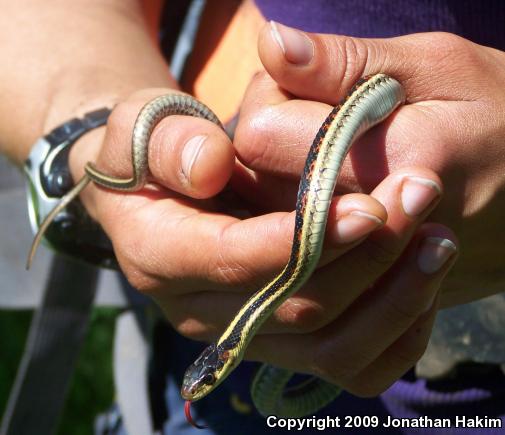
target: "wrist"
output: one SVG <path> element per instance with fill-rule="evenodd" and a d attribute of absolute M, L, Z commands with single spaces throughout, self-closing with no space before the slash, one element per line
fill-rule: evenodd
<path fill-rule="evenodd" d="M 129 69 L 128 65 L 121 66 L 121 70 L 98 66 L 80 66 L 78 71 L 73 69 L 61 71 L 53 81 L 51 87 L 54 91 L 48 97 L 50 103 L 45 112 L 43 122 L 43 130 L 38 136 L 46 133 L 61 124 L 74 117 L 81 117 L 86 113 L 101 107 L 114 107 L 118 102 L 126 100 L 132 93 L 145 88 L 167 88 L 178 89 L 178 84 L 170 74 L 167 64 L 161 59 L 147 59 L 152 66 L 152 75 L 147 75 L 142 71 L 134 71 L 126 75 L 121 71 Z"/>
<path fill-rule="evenodd" d="M 0 150 L 21 167 L 34 143 L 53 128 L 72 118 L 106 105 L 111 100 L 103 101 L 104 95 L 120 98 L 135 89 L 153 86 L 166 86 L 170 79 L 167 65 L 148 33 L 139 3 L 135 0 L 112 0 L 108 1 L 90 0 L 42 2 L 29 0 L 23 6 L 13 2 L 6 2 L 0 33 L 1 40 L 9 42 L 2 45 L 1 50 L 3 58 L 10 59 L 0 73 L 0 86 L 2 93 L 0 104 L 0 133 L 1 139 Z"/>

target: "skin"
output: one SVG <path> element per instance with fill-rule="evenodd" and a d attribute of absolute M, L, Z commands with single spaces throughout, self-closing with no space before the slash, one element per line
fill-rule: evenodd
<path fill-rule="evenodd" d="M 154 131 L 149 150 L 151 184 L 133 195 L 105 190 L 92 185 L 81 196 L 90 214 L 99 221 L 111 239 L 123 272 L 134 286 L 160 303 L 170 323 L 181 333 L 194 339 L 214 339 L 249 295 L 284 265 L 290 253 L 294 216 L 286 201 L 273 202 L 274 207 L 257 203 L 257 196 L 265 191 L 264 182 L 252 183 L 247 167 L 256 171 L 258 179 L 274 181 L 271 198 L 279 199 L 281 190 L 292 196 L 295 168 L 302 161 L 257 159 L 247 158 L 245 121 L 253 119 L 255 107 L 248 92 L 237 140 L 233 145 L 218 127 L 199 119 L 171 117 L 163 121 Z M 329 220 L 325 250 L 319 271 L 302 291 L 283 305 L 252 342 L 246 357 L 277 364 L 302 372 L 314 373 L 361 396 L 377 395 L 412 366 L 424 351 L 439 302 L 438 293 L 441 282 L 456 259 L 456 253 L 435 273 L 422 273 L 417 262 L 420 246 L 427 236 L 457 239 L 445 224 L 423 223 L 442 197 L 432 198 L 418 215 L 407 215 L 401 202 L 402 188 L 410 176 L 433 181 L 441 190 L 443 182 L 432 169 L 400 164 L 396 170 L 369 189 L 370 194 L 354 193 L 334 197 Z M 2 55 L 12 60 L 0 73 L 3 98 L 0 102 L 0 149 L 16 163 L 21 165 L 35 139 L 64 121 L 98 107 L 117 103 L 107 127 L 92 131 L 76 143 L 69 158 L 74 179 L 81 177 L 86 161 L 96 161 L 99 168 L 115 176 L 130 175 L 130 135 L 137 112 L 149 99 L 178 87 L 168 74 L 165 63 L 150 41 L 137 4 L 132 0 L 53 2 L 43 5 L 38 1 L 23 0 L 23 4 L 0 0 L 3 13 L 0 40 L 10 41 L 1 47 Z M 245 206 L 254 217 L 242 221 L 218 210 L 236 207 L 235 202 L 212 198 L 231 180 L 232 187 L 244 194 Z M 311 103 L 311 111 L 302 112 L 295 122 L 314 133 L 329 109 L 325 104 Z M 184 144 L 196 136 L 205 137 L 189 172 Z M 276 78 L 281 86 L 289 68 L 282 62 L 281 52 L 272 52 L 286 69 Z M 355 210 L 374 216 L 382 224 L 354 216 Z M 307 145 L 305 128 L 300 133 L 300 157 Z M 271 74 L 275 77 L 275 59 L 264 60 Z M 278 117 L 278 128 L 285 133 L 289 123 Z M 253 80 L 252 89 L 265 77 Z M 344 238 L 343 228 L 353 226 Z M 62 23 L 73 23 L 65 32 Z M 236 149 L 242 164 L 235 163 Z M 351 81 L 339 88 L 341 94 Z M 271 94 L 278 98 L 278 89 Z"/>
<path fill-rule="evenodd" d="M 330 105 L 336 104 L 358 77 L 385 71 L 405 85 L 409 105 L 403 107 L 396 116 L 365 136 L 357 143 L 345 165 L 337 187 L 341 191 L 359 191 L 368 193 L 387 175 L 408 164 L 431 168 L 442 178 L 445 190 L 444 199 L 430 219 L 450 226 L 456 232 L 464 249 L 454 270 L 445 282 L 442 303 L 447 306 L 466 302 L 503 291 L 504 280 L 502 247 L 505 242 L 505 233 L 497 230 L 505 218 L 505 179 L 503 141 L 505 137 L 504 104 L 505 52 L 477 45 L 454 35 L 442 33 L 428 33 L 381 40 L 360 39 L 331 35 L 303 34 L 313 47 L 313 58 L 305 65 L 290 61 L 290 53 L 284 54 L 268 25 L 261 30 L 258 46 L 259 56 L 268 73 L 256 76 L 248 90 L 241 109 L 242 117 L 234 144 L 242 164 L 267 176 L 254 182 L 254 188 L 261 192 L 268 191 L 268 199 L 261 204 L 267 211 L 269 203 L 276 204 L 283 199 L 289 204 L 297 188 L 296 177 L 303 165 L 307 144 Z M 300 129 L 289 128 L 301 119 L 305 119 Z M 288 161 L 282 160 L 287 153 L 291 156 Z M 277 186 L 280 191 L 276 192 L 270 186 Z"/>

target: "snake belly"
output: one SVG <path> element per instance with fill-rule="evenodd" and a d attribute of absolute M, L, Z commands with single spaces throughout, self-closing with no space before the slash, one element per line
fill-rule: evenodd
<path fill-rule="evenodd" d="M 182 396 L 188 400 L 198 400 L 214 389 L 242 360 L 246 347 L 261 325 L 283 302 L 306 282 L 317 266 L 322 250 L 328 213 L 338 175 L 344 160 L 354 141 L 364 132 L 385 119 L 405 100 L 404 89 L 398 81 L 384 74 L 378 74 L 358 81 L 344 101 L 333 109 L 320 128 L 309 150 L 298 190 L 294 235 L 291 254 L 287 265 L 274 279 L 259 290 L 244 304 L 216 343 L 211 344 L 187 370 L 182 388 Z M 339 395 L 340 389 L 318 379 L 309 381 L 298 387 L 283 391 L 292 374 L 287 370 L 263 367 L 258 373 L 252 385 L 252 399 L 261 414 L 294 417 L 312 414 Z"/>

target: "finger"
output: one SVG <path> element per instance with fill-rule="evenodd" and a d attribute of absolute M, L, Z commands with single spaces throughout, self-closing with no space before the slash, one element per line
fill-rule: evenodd
<path fill-rule="evenodd" d="M 264 336 L 256 336 L 249 348 L 251 357 L 298 371 L 307 371 L 308 367 L 313 373 L 335 384 L 340 385 L 353 391 L 363 371 L 383 355 L 387 348 L 395 351 L 395 344 L 420 318 L 422 322 L 429 322 L 433 312 L 429 313 L 433 306 L 442 280 L 454 263 L 457 251 L 455 238 L 451 231 L 441 225 L 426 225 L 418 232 L 402 258 L 384 279 L 368 291 L 334 322 L 311 334 L 300 335 L 290 334 L 272 337 Z M 403 349 L 410 353 L 406 356 L 401 354 L 401 349 L 397 347 L 397 359 L 407 358 L 409 365 L 422 352 L 417 348 Z M 382 386 L 390 382 L 390 375 L 404 368 L 398 363 L 394 369 L 376 374 L 378 378 L 387 379 Z M 365 390 L 356 390 L 362 394 L 368 394 Z M 303 348 L 303 355 L 298 351 Z M 426 340 L 425 335 L 420 340 Z"/>
<path fill-rule="evenodd" d="M 425 351 L 430 338 L 440 299 L 436 297 L 432 306 L 429 310 L 421 315 L 405 332 L 374 361 L 352 378 L 344 381 L 346 390 L 359 397 L 373 397 L 383 392 L 399 379 L 419 361 Z"/>
<path fill-rule="evenodd" d="M 284 101 L 276 105 L 261 105 L 261 101 L 282 101 L 277 86 L 268 75 L 256 75 L 245 96 L 234 142 L 239 157 L 243 165 L 236 168 L 232 181 L 234 188 L 251 201 L 261 210 L 286 209 L 295 201 L 300 174 L 303 170 L 308 150 L 323 121 L 331 110 L 327 104 L 295 100 Z M 449 144 L 447 137 L 450 126 L 440 124 L 440 114 L 431 113 L 425 106 L 422 110 L 414 104 L 402 107 L 385 121 L 369 131 L 353 144 L 349 156 L 345 159 L 337 182 L 336 191 L 343 193 L 351 191 L 361 191 L 368 193 L 392 171 L 398 169 L 407 158 L 411 165 L 431 168 L 442 173 L 444 163 L 432 150 Z"/>
<path fill-rule="evenodd" d="M 300 31 L 271 21 L 264 26 L 259 36 L 258 47 L 260 57 L 266 69 L 278 84 L 287 91 L 303 98 L 313 99 L 333 104 L 337 103 L 360 77 L 381 72 L 393 76 L 405 86 L 408 102 L 429 99 L 472 99 L 465 84 L 471 75 L 471 71 L 460 71 L 457 75 L 451 74 L 455 64 L 459 64 L 464 58 L 474 65 L 477 46 L 457 36 L 445 33 L 426 33 L 386 39 L 368 39 L 334 35 L 313 34 Z"/>
<path fill-rule="evenodd" d="M 238 158 L 249 168 L 291 179 L 298 179 L 307 155 L 307 151 L 321 124 L 331 110 L 330 106 L 312 101 L 291 100 L 280 88 L 267 73 L 257 73 L 247 88 L 242 104 L 239 121 L 235 132 L 234 143 Z M 265 180 L 263 184 L 267 185 L 270 180 Z M 255 180 L 257 185 L 262 180 Z"/>
<path fill-rule="evenodd" d="M 280 270 L 286 263 L 291 251 L 294 225 L 294 213 L 277 213 L 257 218 L 235 222 L 227 226 L 220 236 L 220 242 L 213 245 L 221 247 L 215 251 L 203 246 L 207 239 L 193 229 L 194 238 L 200 246 L 193 246 L 192 258 L 188 260 L 181 248 L 172 245 L 170 252 L 177 252 L 177 258 L 165 258 L 157 274 L 160 287 L 150 290 L 150 294 L 157 298 L 166 313 L 181 333 L 199 339 L 215 334 L 229 321 L 251 292 L 257 289 Z M 385 208 L 377 201 L 364 194 L 350 194 L 333 200 L 330 209 L 324 249 L 321 259 L 322 264 L 326 263 L 350 249 L 387 219 Z M 187 268 L 187 261 L 215 262 L 204 267 L 208 275 L 199 281 L 192 280 L 187 288 L 175 292 L 174 283 L 170 284 L 158 276 L 163 272 L 167 275 L 167 269 L 184 267 L 179 261 L 184 261 Z M 230 289 L 240 290 L 233 293 Z M 167 286 L 172 291 L 166 292 Z M 171 242 L 165 239 L 165 243 Z"/>
<path fill-rule="evenodd" d="M 268 333 L 279 331 L 305 333 L 318 330 L 336 319 L 374 283 L 382 276 L 404 255 L 404 251 L 415 231 L 437 204 L 441 197 L 441 182 L 437 176 L 429 170 L 418 168 L 406 168 L 391 175 L 372 192 L 372 196 L 379 200 L 386 208 L 388 218 L 385 224 L 372 233 L 361 243 L 341 256 L 337 260 L 318 270 L 298 293 L 286 301 L 277 311 L 261 332 Z"/>
<path fill-rule="evenodd" d="M 234 164 L 234 152 L 230 140 L 218 126 L 204 119 L 185 116 L 167 116 L 156 126 L 149 141 L 148 164 L 151 180 L 169 189 L 194 198 L 208 198 L 219 192 L 229 180 Z M 106 173 L 121 177 L 128 177 L 132 175 L 131 144 L 131 137 L 136 117 L 145 103 L 154 97 L 167 92 L 166 90 L 155 89 L 136 93 L 128 100 L 117 105 L 110 116 L 104 143 L 97 160 L 97 166 Z"/>
<path fill-rule="evenodd" d="M 320 341 L 314 361 L 320 360 L 320 375 L 331 382 L 340 384 L 346 389 L 363 395 L 378 393 L 377 389 L 386 388 L 396 375 L 400 376 L 421 357 L 428 340 L 427 334 L 418 337 L 410 346 L 401 348 L 401 344 L 394 345 L 405 333 L 410 334 L 409 330 L 419 318 L 429 326 L 434 315 L 433 308 L 442 281 L 456 260 L 457 254 L 456 238 L 452 232 L 445 227 L 437 225 L 428 225 L 423 227 L 410 244 L 405 256 L 391 271 L 344 313 L 337 323 L 319 335 Z M 366 369 L 374 370 L 370 366 L 387 351 L 396 352 L 396 364 L 375 374 L 375 380 L 368 392 L 365 387 L 358 388 L 365 379 Z M 343 366 L 336 370 L 331 366 L 331 358 L 344 348 L 348 349 L 346 358 L 353 362 L 352 366 L 343 362 Z M 337 332 L 337 329 L 346 328 L 346 333 Z M 370 328 L 367 333 L 363 333 L 367 324 Z"/>
<path fill-rule="evenodd" d="M 394 382 L 415 365 L 425 352 L 428 343 L 438 307 L 439 295 L 443 279 L 451 269 L 457 259 L 456 244 L 451 240 L 456 240 L 454 234 L 445 227 L 435 224 L 425 224 L 420 230 L 416 237 L 420 241 L 417 251 L 417 266 L 421 274 L 414 274 L 407 279 L 405 272 L 395 277 L 399 267 L 395 267 L 375 291 L 379 293 L 383 288 L 388 287 L 400 289 L 391 298 L 389 305 L 393 313 L 400 313 L 394 317 L 411 318 L 416 319 L 403 334 L 400 327 L 400 334 L 397 339 L 395 334 L 391 335 L 394 340 L 377 358 L 355 375 L 343 381 L 342 386 L 348 391 L 361 397 L 371 397 L 379 394 L 384 391 Z M 417 291 L 424 287 L 429 292 L 428 297 L 425 301 L 417 302 L 415 298 Z M 426 301 L 426 308 L 418 315 L 418 306 Z M 432 282 L 426 282 L 425 276 L 433 276 Z M 414 298 L 408 299 L 412 293 Z"/>
<path fill-rule="evenodd" d="M 434 207 L 441 193 L 441 183 L 437 176 L 428 170 L 411 168 L 391 175 L 378 186 L 373 195 L 386 207 L 387 215 L 386 224 L 373 232 L 357 246 L 345 251 L 337 249 L 333 253 L 327 245 L 323 262 L 338 257 L 338 260 L 319 269 L 302 290 L 287 300 L 266 323 L 259 333 L 297 332 L 304 333 L 316 330 L 330 323 L 352 303 L 367 288 L 389 268 L 393 265 L 404 249 L 418 225 Z M 275 243 L 274 239 L 265 238 L 267 244 L 255 252 L 255 256 L 271 259 L 277 258 L 277 268 L 268 272 L 256 270 L 252 276 L 259 276 L 260 280 L 255 287 L 246 286 L 247 294 L 241 293 L 230 294 L 225 297 L 212 292 L 200 294 L 189 302 L 182 321 L 188 320 L 195 328 L 194 318 L 200 326 L 199 332 L 203 334 L 206 330 L 221 331 L 252 291 L 256 290 L 286 263 L 292 243 L 292 231 L 286 231 L 284 243 Z M 244 263 L 248 258 L 244 258 L 240 263 L 241 267 L 235 267 L 232 272 L 252 270 L 251 266 Z M 332 232 L 333 212 L 330 217 L 326 232 L 327 236 Z M 282 247 L 285 251 L 282 257 L 278 257 L 278 250 Z M 356 195 L 346 195 L 341 199 L 348 198 L 356 198 Z M 373 208 L 368 208 L 367 213 L 374 213 Z"/>
<path fill-rule="evenodd" d="M 169 208 L 176 209 L 168 200 L 151 206 L 149 210 L 140 210 L 134 222 L 147 220 L 157 212 L 152 207 L 159 208 L 164 223 L 154 222 L 149 226 L 144 223 L 135 225 L 139 230 L 139 243 L 147 237 L 149 232 L 153 240 L 149 248 L 155 251 L 148 255 L 160 260 L 154 264 L 145 264 L 145 270 L 162 280 L 168 269 L 179 270 L 186 265 L 188 270 L 193 270 L 193 276 L 202 280 L 201 284 L 195 287 L 195 282 L 185 285 L 195 291 L 209 288 L 237 290 L 243 293 L 245 284 L 247 289 L 257 287 L 268 277 L 276 273 L 287 263 L 292 247 L 295 213 L 276 213 L 244 220 L 240 220 L 227 216 L 202 212 L 190 213 L 180 201 L 176 203 L 177 214 L 169 212 Z M 325 249 L 331 257 L 341 255 L 382 224 L 387 218 L 385 209 L 377 200 L 362 194 L 351 194 L 340 198 L 334 198 L 330 207 L 325 243 Z M 140 254 L 138 248 L 134 250 L 136 258 L 148 257 Z M 123 226 L 120 233 L 130 233 L 133 231 Z M 192 239 L 189 243 L 181 234 L 187 234 Z M 158 233 L 166 233 L 165 237 Z"/>

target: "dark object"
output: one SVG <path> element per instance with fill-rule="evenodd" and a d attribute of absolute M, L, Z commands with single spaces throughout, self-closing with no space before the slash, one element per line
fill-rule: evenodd
<path fill-rule="evenodd" d="M 32 229 L 35 233 L 43 220 L 65 194 L 73 187 L 73 183 L 68 166 L 68 156 L 71 146 L 87 132 L 98 127 L 105 125 L 111 110 L 106 107 L 86 114 L 82 119 L 74 118 L 57 127 L 36 142 L 25 165 L 25 172 L 29 180 L 28 191 L 29 214 Z M 44 237 L 52 249 L 58 252 L 94 265 L 110 268 L 117 268 L 117 264 L 111 243 L 99 225 L 91 219 L 80 202 L 76 199 L 57 215 L 48 227 Z"/>
<path fill-rule="evenodd" d="M 56 255 L 53 260 L 42 303 L 38 308 L 32 320 L 24 354 L 10 395 L 0 430 L 0 435 L 16 435 L 51 434 L 55 432 L 73 370 L 86 333 L 96 289 L 98 269 Z M 72 282 L 72 289 L 67 285 Z"/>

